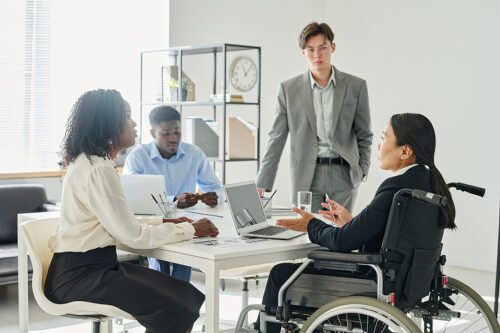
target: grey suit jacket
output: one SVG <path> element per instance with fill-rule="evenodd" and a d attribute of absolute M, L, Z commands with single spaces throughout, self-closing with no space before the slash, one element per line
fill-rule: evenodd
<path fill-rule="evenodd" d="M 305 72 L 280 84 L 278 93 L 275 117 L 268 139 L 266 152 L 262 160 L 256 182 L 258 187 L 272 190 L 280 158 L 289 133 L 291 138 L 290 168 L 291 194 L 292 201 L 296 202 L 297 191 L 310 189 L 316 165 L 318 142 L 317 130 L 309 72 Z M 334 149 L 350 166 L 350 180 L 353 186 L 357 186 L 368 173 L 372 139 L 372 134 L 370 126 L 370 114 L 366 81 L 341 71 L 335 69 L 336 84 L 334 90 L 333 121 L 333 141 Z"/>

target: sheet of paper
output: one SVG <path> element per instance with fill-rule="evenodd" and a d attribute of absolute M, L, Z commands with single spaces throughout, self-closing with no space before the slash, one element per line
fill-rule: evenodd
<path fill-rule="evenodd" d="M 268 240 L 269 239 L 257 238 L 250 238 L 228 237 L 217 237 L 217 238 L 194 240 L 192 241 L 198 245 L 213 246 L 228 248 L 235 247 L 242 244 L 246 244 L 260 242 Z"/>

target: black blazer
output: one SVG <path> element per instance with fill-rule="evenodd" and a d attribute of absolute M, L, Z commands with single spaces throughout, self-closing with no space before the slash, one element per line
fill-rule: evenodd
<path fill-rule="evenodd" d="M 418 165 L 409 169 L 403 174 L 386 179 L 377 190 L 375 196 L 369 205 L 365 208 L 347 224 L 341 228 L 336 227 L 317 219 L 313 219 L 308 226 L 309 239 L 314 243 L 328 248 L 333 251 L 344 252 L 359 249 L 363 252 L 370 252 L 375 253 L 380 251 L 381 246 L 394 194 L 401 189 L 405 188 L 416 189 L 433 192 L 430 171 L 423 165 Z"/>

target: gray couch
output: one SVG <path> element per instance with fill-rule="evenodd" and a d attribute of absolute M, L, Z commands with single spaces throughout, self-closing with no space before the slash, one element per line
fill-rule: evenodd
<path fill-rule="evenodd" d="M 30 184 L 20 184 L 18 185 L 4 185 L 0 186 L 0 285 L 13 283 L 17 283 L 17 270 L 18 272 L 17 259 L 18 254 L 17 247 L 17 214 L 22 213 L 41 212 L 54 209 L 55 205 L 50 205 L 47 201 L 45 189 L 42 185 Z"/>

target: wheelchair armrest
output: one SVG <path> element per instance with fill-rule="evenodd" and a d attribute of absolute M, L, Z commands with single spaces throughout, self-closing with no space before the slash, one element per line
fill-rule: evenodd
<path fill-rule="evenodd" d="M 331 261 L 351 263 L 358 264 L 372 264 L 377 265 L 382 263 L 382 256 L 378 253 L 346 253 L 336 252 L 324 250 L 316 250 L 308 253 L 308 258 L 317 261 Z"/>

